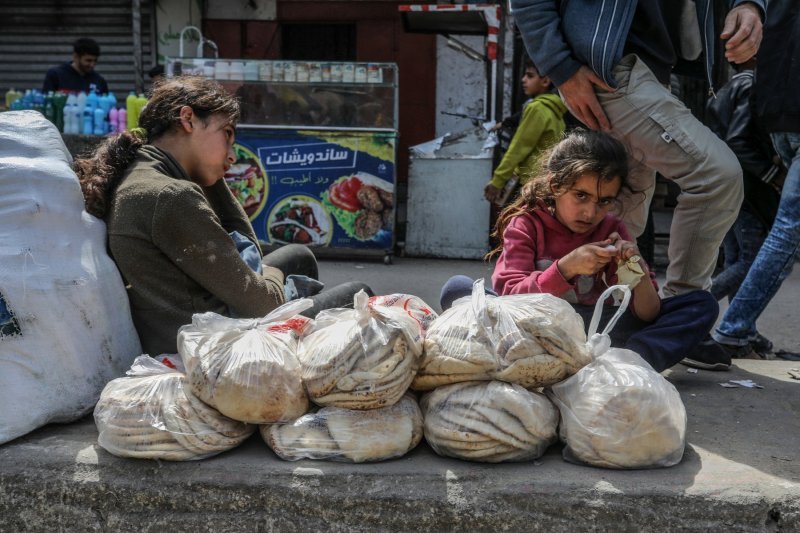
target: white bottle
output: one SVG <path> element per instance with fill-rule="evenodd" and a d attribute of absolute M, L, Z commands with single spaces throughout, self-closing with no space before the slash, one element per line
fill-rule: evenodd
<path fill-rule="evenodd" d="M 82 91 L 78 93 L 77 99 L 77 103 L 79 111 L 79 116 L 82 117 L 86 106 L 87 96 L 85 92 Z M 80 125 L 79 128 L 80 130 Z"/>
<path fill-rule="evenodd" d="M 247 81 L 257 81 L 259 78 L 259 64 L 255 61 L 249 61 L 244 64 L 244 79 Z"/>

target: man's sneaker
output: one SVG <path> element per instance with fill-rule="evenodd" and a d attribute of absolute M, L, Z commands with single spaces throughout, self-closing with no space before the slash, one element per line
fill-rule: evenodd
<path fill-rule="evenodd" d="M 760 355 L 765 356 L 773 351 L 773 343 L 768 339 L 759 333 L 756 333 L 756 337 L 750 342 L 752 349 Z"/>
<path fill-rule="evenodd" d="M 741 347 L 720 344 L 709 336 L 699 343 L 681 362 L 683 365 L 706 370 L 711 370 L 720 371 L 729 370 L 732 357 L 742 357 L 753 352 L 749 344 Z"/>

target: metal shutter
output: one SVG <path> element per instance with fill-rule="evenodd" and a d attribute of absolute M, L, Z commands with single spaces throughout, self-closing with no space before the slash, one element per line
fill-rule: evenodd
<path fill-rule="evenodd" d="M 47 68 L 72 60 L 72 44 L 78 37 L 91 37 L 100 44 L 101 53 L 96 70 L 107 80 L 109 87 L 120 99 L 136 87 L 137 74 L 134 62 L 134 47 L 140 42 L 142 69 L 145 73 L 156 61 L 155 34 L 153 12 L 156 0 L 0 0 L 0 95 L 11 87 L 21 90 L 41 87 Z M 133 11 L 136 5 L 140 5 L 141 21 L 139 38 L 135 40 L 133 32 Z"/>

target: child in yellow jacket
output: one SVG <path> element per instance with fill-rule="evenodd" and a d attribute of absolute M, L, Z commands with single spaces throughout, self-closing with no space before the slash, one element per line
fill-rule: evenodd
<path fill-rule="evenodd" d="M 565 128 L 564 115 L 567 109 L 559 96 L 550 92 L 551 82 L 549 77 L 540 75 L 535 65 L 528 58 L 525 63 L 525 72 L 522 78 L 523 92 L 531 99 L 526 105 L 519 125 L 507 151 L 484 189 L 484 196 L 490 202 L 496 202 L 501 199 L 503 190 L 514 175 L 518 178 L 520 186 L 526 182 L 536 173 L 535 168 L 541 153 L 562 138 Z"/>

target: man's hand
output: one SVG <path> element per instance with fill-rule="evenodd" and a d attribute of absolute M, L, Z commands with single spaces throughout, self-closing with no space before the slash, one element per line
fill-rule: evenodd
<path fill-rule="evenodd" d="M 609 131 L 611 126 L 594 92 L 594 85 L 610 93 L 615 90 L 609 86 L 587 66 L 581 66 L 575 74 L 557 88 L 566 106 L 574 116 L 591 129 Z"/>
<path fill-rule="evenodd" d="M 762 24 L 758 7 L 754 3 L 747 2 L 737 6 L 730 11 L 726 17 L 723 30 L 720 36 L 722 40 L 727 41 L 725 45 L 725 56 L 728 61 L 739 64 L 751 59 L 758 51 L 762 37 Z"/>
<path fill-rule="evenodd" d="M 491 183 L 487 183 L 484 189 L 484 195 L 485 199 L 491 203 L 493 203 L 500 197 L 502 190 L 496 187 Z"/>

